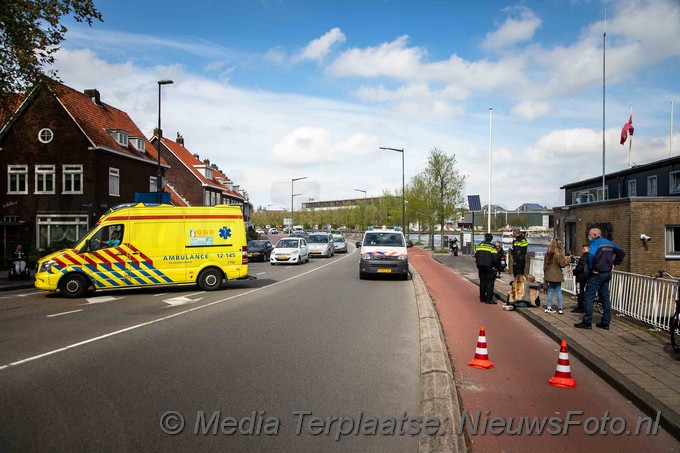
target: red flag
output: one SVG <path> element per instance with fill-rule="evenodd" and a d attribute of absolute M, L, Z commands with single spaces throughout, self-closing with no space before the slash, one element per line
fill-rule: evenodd
<path fill-rule="evenodd" d="M 623 145 L 626 141 L 628 137 L 628 133 L 632 138 L 634 131 L 634 129 L 632 123 L 632 115 L 631 115 L 628 122 L 624 124 L 624 125 L 621 132 L 621 137 L 620 144 Z"/>

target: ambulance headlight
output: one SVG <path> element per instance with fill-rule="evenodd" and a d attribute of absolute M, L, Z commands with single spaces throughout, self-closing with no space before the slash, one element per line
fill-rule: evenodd
<path fill-rule="evenodd" d="M 55 263 L 55 261 L 53 260 L 50 260 L 43 262 L 40 267 L 39 272 L 48 272 Z"/>

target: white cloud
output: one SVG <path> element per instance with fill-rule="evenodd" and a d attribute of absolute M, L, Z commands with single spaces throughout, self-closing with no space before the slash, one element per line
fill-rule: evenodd
<path fill-rule="evenodd" d="M 544 116 L 552 111 L 552 107 L 549 102 L 537 101 L 527 101 L 517 104 L 511 111 L 512 114 L 528 120 L 533 120 Z"/>
<path fill-rule="evenodd" d="M 508 13 L 517 13 L 518 18 L 508 17 L 501 27 L 494 32 L 488 33 L 482 45 L 483 48 L 492 49 L 500 49 L 509 47 L 521 42 L 527 41 L 532 39 L 536 31 L 541 25 L 541 19 L 534 14 L 531 10 L 525 7 L 505 8 Z"/>
<path fill-rule="evenodd" d="M 345 41 L 346 37 L 339 27 L 337 27 L 332 29 L 321 37 L 310 42 L 300 54 L 293 58 L 293 63 L 305 60 L 322 61 L 334 46 Z"/>

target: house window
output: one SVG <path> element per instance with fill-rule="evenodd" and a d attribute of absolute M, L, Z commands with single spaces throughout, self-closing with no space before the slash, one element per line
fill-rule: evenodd
<path fill-rule="evenodd" d="M 27 194 L 28 192 L 27 184 L 28 170 L 28 165 L 8 165 L 8 194 Z"/>
<path fill-rule="evenodd" d="M 629 180 L 627 184 L 628 186 L 628 197 L 632 197 L 637 196 L 637 190 L 636 192 L 637 186 L 637 181 L 635 180 Z"/>
<path fill-rule="evenodd" d="M 119 169 L 115 168 L 109 167 L 109 195 L 114 196 L 120 196 L 120 173 Z"/>
<path fill-rule="evenodd" d="M 671 226 L 666 226 L 665 233 L 665 258 L 670 259 L 680 259 L 680 225 L 673 225 Z"/>
<path fill-rule="evenodd" d="M 35 165 L 35 194 L 55 194 L 55 165 Z"/>
<path fill-rule="evenodd" d="M 82 183 L 83 179 L 83 164 L 66 164 L 62 166 L 63 179 L 62 188 L 62 194 L 83 194 L 83 189 Z"/>
<path fill-rule="evenodd" d="M 670 175 L 670 183 L 669 185 L 671 194 L 679 194 L 680 192 L 680 171 L 675 171 L 677 172 L 671 172 Z"/>
<path fill-rule="evenodd" d="M 38 134 L 38 138 L 40 142 L 46 144 L 51 142 L 53 138 L 53 132 L 48 128 L 44 128 L 40 130 Z"/>
<path fill-rule="evenodd" d="M 119 130 L 113 130 L 109 132 L 114 139 L 119 145 L 127 147 L 128 145 L 128 141 L 129 135 L 127 132 Z"/>
<path fill-rule="evenodd" d="M 70 247 L 76 240 L 84 235 L 88 230 L 88 220 L 87 216 L 70 216 L 66 215 L 54 216 L 45 216 L 37 215 L 37 222 L 38 238 L 37 245 L 38 249 L 47 250 L 56 250 Z"/>
<path fill-rule="evenodd" d="M 132 144 L 135 149 L 141 152 L 145 152 L 145 139 L 140 137 L 130 137 L 129 140 L 130 144 Z"/>
<path fill-rule="evenodd" d="M 651 176 L 647 178 L 647 196 L 657 196 L 657 177 L 655 176 Z"/>

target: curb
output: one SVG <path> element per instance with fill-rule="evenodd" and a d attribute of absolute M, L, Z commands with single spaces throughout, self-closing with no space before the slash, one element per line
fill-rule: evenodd
<path fill-rule="evenodd" d="M 467 449 L 464 436 L 457 434 L 461 425 L 461 413 L 446 345 L 437 314 L 422 277 L 413 267 L 409 266 L 415 290 L 419 320 L 421 358 L 420 363 L 420 380 L 421 384 L 420 407 L 420 416 L 423 421 L 432 418 L 441 421 L 442 433 L 435 435 L 428 435 L 423 433 L 419 434 L 419 452 L 455 452 L 466 453 Z"/>

